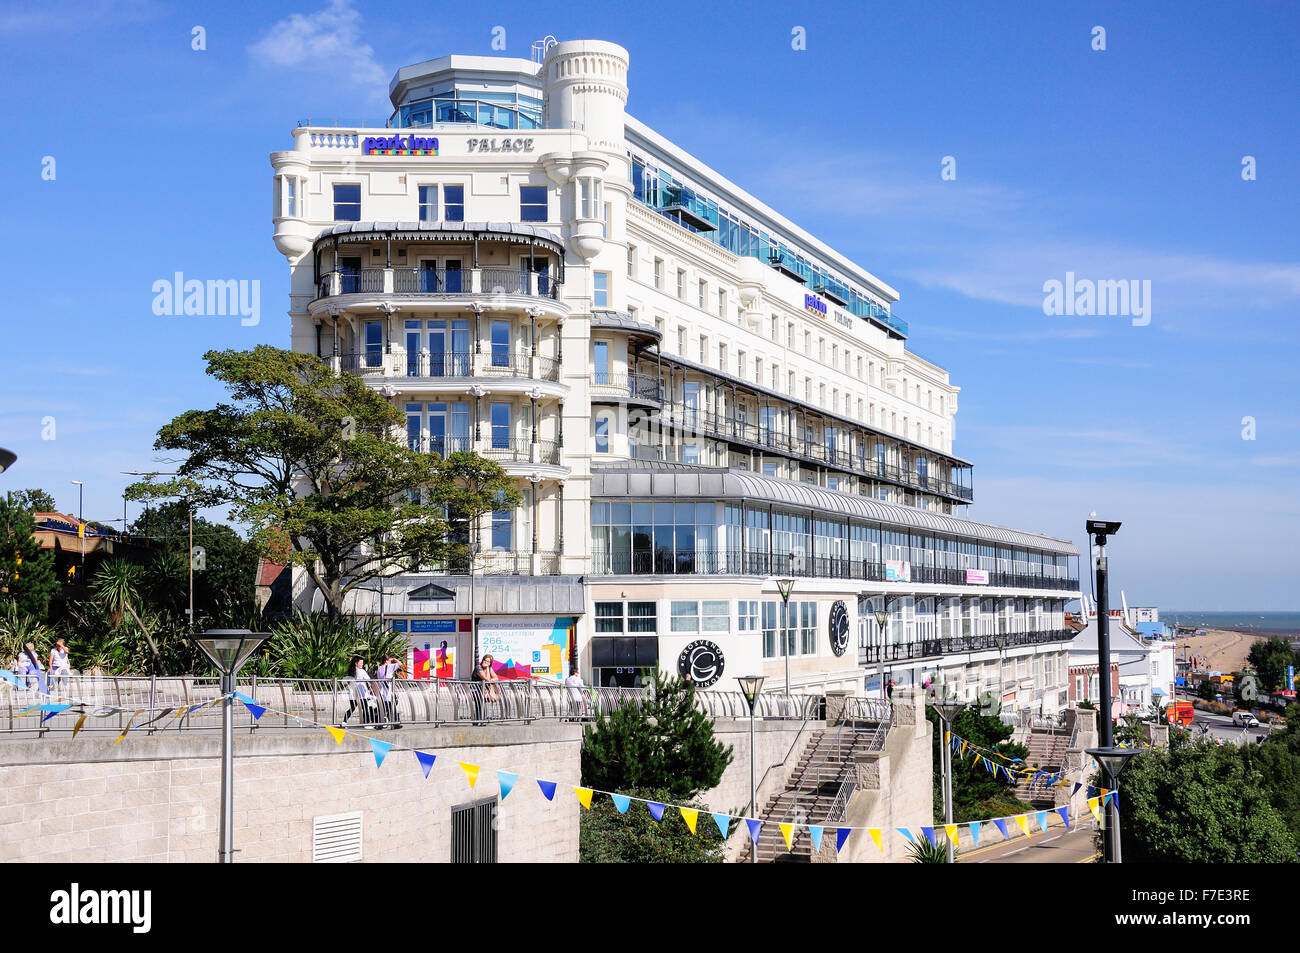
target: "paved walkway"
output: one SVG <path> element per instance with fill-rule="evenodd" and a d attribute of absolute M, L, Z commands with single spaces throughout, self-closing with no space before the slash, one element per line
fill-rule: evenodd
<path fill-rule="evenodd" d="M 971 850 L 958 851 L 957 860 L 961 863 L 1081 863 L 1090 862 L 1098 855 L 1092 819 L 1085 814 L 1084 820 L 1068 833 L 1062 828 L 1050 827 L 1048 832 L 1039 831 L 1028 838 L 1019 835 L 1009 841 L 1003 841 Z"/>

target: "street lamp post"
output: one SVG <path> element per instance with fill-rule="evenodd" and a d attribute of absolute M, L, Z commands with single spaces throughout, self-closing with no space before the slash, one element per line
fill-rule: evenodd
<path fill-rule="evenodd" d="M 79 487 L 79 506 L 78 511 L 79 531 L 80 567 L 79 576 L 84 575 L 85 537 L 84 512 L 84 481 L 74 480 L 70 482 Z M 79 578 L 79 582 L 84 582 L 84 579 Z"/>
<path fill-rule="evenodd" d="M 218 629 L 208 630 L 197 636 L 189 636 L 221 674 L 222 710 L 222 764 L 219 863 L 233 863 L 233 743 L 232 706 L 236 675 L 245 662 L 269 636 L 269 633 L 254 633 L 248 630 Z"/>
<path fill-rule="evenodd" d="M 1118 521 L 1107 521 L 1096 519 L 1094 512 L 1085 522 L 1086 533 L 1094 538 L 1097 549 L 1096 564 L 1096 584 L 1098 643 L 1098 669 L 1100 702 L 1099 723 L 1099 750 L 1108 751 L 1113 748 L 1110 660 L 1108 591 L 1107 587 L 1108 565 L 1105 547 L 1108 536 L 1116 534 L 1122 524 Z M 1106 823 L 1103 830 L 1103 842 L 1108 857 L 1115 858 L 1118 853 L 1117 832 L 1113 823 Z M 1113 820 L 1118 821 L 1118 814 L 1115 810 Z"/>
<path fill-rule="evenodd" d="M 886 628 L 889 615 L 888 608 L 889 596 L 882 596 L 882 608 L 873 611 L 880 635 L 880 650 L 879 669 L 880 673 L 882 697 L 889 698 L 885 681 L 885 660 Z"/>
<path fill-rule="evenodd" d="M 1115 747 L 1108 745 L 1098 748 L 1086 749 L 1086 753 L 1094 758 L 1102 768 L 1103 784 L 1113 791 L 1117 788 L 1119 776 L 1130 759 L 1138 753 L 1135 749 Z M 1105 863 L 1121 863 L 1121 840 L 1118 825 L 1119 814 L 1117 804 L 1118 795 L 1116 791 L 1110 802 L 1103 826 L 1103 843 L 1108 849 L 1104 857 Z"/>
<path fill-rule="evenodd" d="M 787 695 L 791 693 L 789 660 L 790 648 L 789 643 L 790 635 L 789 602 L 791 592 L 795 583 L 795 579 L 791 578 L 776 579 L 776 584 L 783 601 L 783 614 L 782 639 L 785 669 L 785 677 L 784 690 Z"/>
<path fill-rule="evenodd" d="M 941 790 L 943 802 L 945 824 L 949 825 L 953 824 L 952 800 L 953 802 L 951 751 L 947 736 L 956 715 L 966 707 L 964 702 L 957 698 L 954 692 L 945 684 L 940 683 L 932 687 L 929 704 L 936 710 L 941 722 Z M 955 862 L 954 848 L 950 837 L 947 841 L 947 861 L 951 863 Z"/>
<path fill-rule="evenodd" d="M 762 688 L 765 677 L 760 675 L 738 677 L 737 681 L 746 700 L 750 711 L 749 728 L 750 750 L 749 762 L 750 772 L 750 817 L 754 818 L 756 814 L 755 748 L 754 733 L 755 708 L 757 699 Z M 756 846 L 752 837 L 750 851 L 751 863 L 757 863 Z"/>

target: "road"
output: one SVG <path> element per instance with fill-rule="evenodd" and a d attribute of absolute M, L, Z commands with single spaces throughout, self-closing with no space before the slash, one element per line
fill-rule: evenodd
<path fill-rule="evenodd" d="M 1059 821 L 1045 832 L 1035 828 L 1035 833 L 1026 839 L 1013 825 L 1010 830 L 1016 835 L 1011 840 L 1000 840 L 1000 834 L 989 824 L 983 836 L 998 841 L 972 850 L 966 849 L 959 851 L 957 861 L 963 863 L 1089 863 L 1098 855 L 1092 817 L 1085 812 L 1083 819 L 1067 833 Z"/>

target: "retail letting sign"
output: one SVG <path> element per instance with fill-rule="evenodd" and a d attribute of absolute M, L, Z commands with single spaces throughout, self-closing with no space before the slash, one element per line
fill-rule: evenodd
<path fill-rule="evenodd" d="M 437 156 L 439 147 L 437 137 L 422 137 L 411 134 L 405 135 L 397 134 L 392 136 L 366 137 L 362 143 L 362 151 L 364 155 L 421 156 Z"/>

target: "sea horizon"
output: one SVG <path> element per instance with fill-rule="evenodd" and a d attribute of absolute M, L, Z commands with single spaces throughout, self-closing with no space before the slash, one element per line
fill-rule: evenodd
<path fill-rule="evenodd" d="M 1300 611 L 1216 610 L 1162 610 L 1160 614 L 1161 621 L 1184 626 L 1249 631 L 1278 634 L 1300 634 Z"/>

